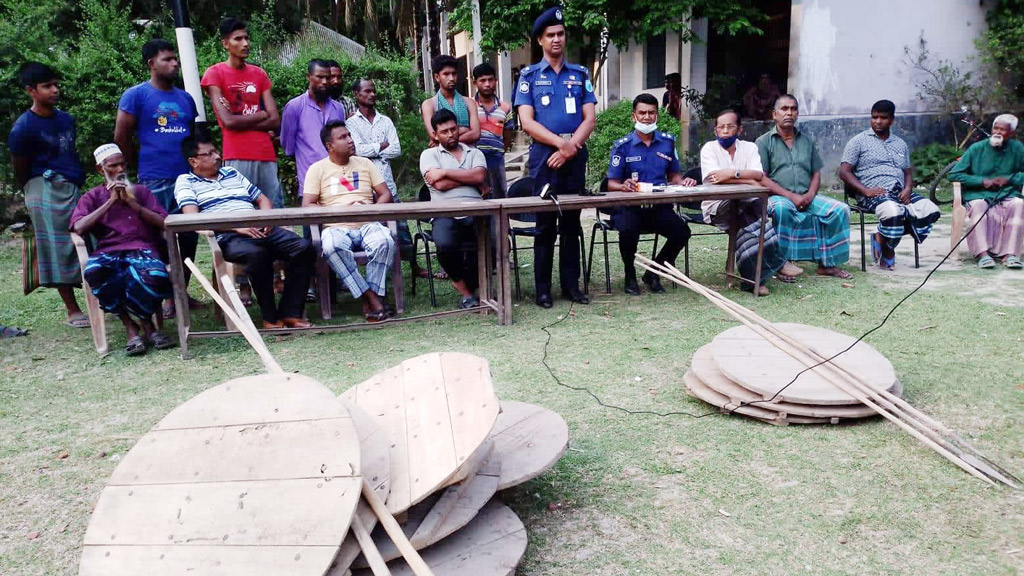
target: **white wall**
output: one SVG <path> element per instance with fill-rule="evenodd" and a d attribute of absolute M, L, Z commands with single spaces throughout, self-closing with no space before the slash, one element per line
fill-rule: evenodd
<path fill-rule="evenodd" d="M 922 32 L 935 59 L 949 60 L 958 66 L 975 53 L 973 41 L 985 28 L 984 17 L 993 0 L 793 0 L 792 15 L 789 88 L 800 100 L 802 116 L 866 113 L 873 102 L 882 99 L 893 100 L 899 112 L 931 112 L 934 107 L 917 99 L 912 75 L 906 63 L 905 46 L 915 49 Z"/>

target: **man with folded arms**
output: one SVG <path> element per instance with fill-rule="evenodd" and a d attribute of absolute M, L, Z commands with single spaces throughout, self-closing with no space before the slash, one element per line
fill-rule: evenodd
<path fill-rule="evenodd" d="M 309 241 L 284 228 L 269 226 L 265 227 L 246 227 L 218 233 L 217 238 L 226 261 L 241 263 L 245 268 L 263 316 L 263 329 L 292 328 L 306 328 L 313 325 L 302 318 L 306 292 L 315 262 L 315 255 Z M 182 141 L 182 152 L 189 162 L 191 171 L 178 177 L 175 188 L 175 198 L 183 214 L 192 214 L 202 212 L 251 212 L 272 209 L 271 201 L 265 195 L 234 168 L 221 165 L 220 154 L 209 140 L 198 134 Z M 275 305 L 273 281 L 274 263 L 278 260 L 284 261 L 286 277 L 280 303 Z"/>

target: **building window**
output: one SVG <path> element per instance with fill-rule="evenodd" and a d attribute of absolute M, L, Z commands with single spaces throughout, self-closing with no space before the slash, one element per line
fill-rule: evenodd
<path fill-rule="evenodd" d="M 645 74 L 644 85 L 645 89 L 660 88 L 664 86 L 664 82 L 666 71 L 666 35 L 663 33 L 658 35 L 650 37 L 645 44 Z"/>

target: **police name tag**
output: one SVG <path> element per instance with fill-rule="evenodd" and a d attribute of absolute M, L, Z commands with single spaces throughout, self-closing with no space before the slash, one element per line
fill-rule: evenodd
<path fill-rule="evenodd" d="M 631 156 L 626 158 L 626 163 L 633 162 L 638 162 L 642 160 L 642 156 Z"/>
<path fill-rule="evenodd" d="M 570 96 L 565 99 L 565 110 L 566 114 L 577 114 L 576 102 L 576 98 Z"/>
<path fill-rule="evenodd" d="M 552 85 L 552 81 L 548 80 L 538 80 L 534 82 L 535 87 L 536 86 L 550 86 Z"/>

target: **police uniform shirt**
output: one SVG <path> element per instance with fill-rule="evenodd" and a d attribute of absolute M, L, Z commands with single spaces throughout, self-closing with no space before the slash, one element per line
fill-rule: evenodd
<path fill-rule="evenodd" d="M 571 134 L 579 127 L 583 119 L 582 109 L 584 104 L 596 104 L 596 99 L 587 69 L 582 66 L 563 62 L 561 70 L 557 73 L 546 60 L 542 59 L 539 63 L 528 66 L 521 71 L 514 100 L 514 107 L 525 105 L 533 107 L 535 120 L 554 134 Z"/>
<path fill-rule="evenodd" d="M 676 152 L 674 137 L 669 134 L 655 131 L 650 146 L 643 143 L 638 133 L 634 131 L 628 136 L 618 140 L 612 148 L 607 175 L 608 179 L 624 181 L 632 177 L 633 172 L 638 173 L 638 181 L 658 185 L 666 184 L 668 174 L 680 173 L 681 169 Z"/>

